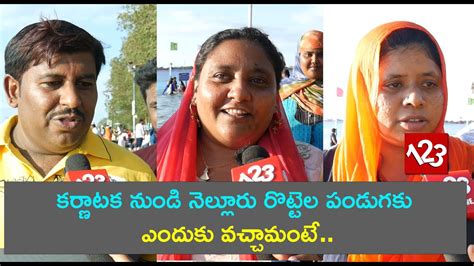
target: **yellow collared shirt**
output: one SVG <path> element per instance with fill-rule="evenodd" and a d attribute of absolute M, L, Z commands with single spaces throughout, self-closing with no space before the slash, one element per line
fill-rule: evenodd
<path fill-rule="evenodd" d="M 92 169 L 105 169 L 112 182 L 128 181 L 141 182 L 152 182 L 156 180 L 153 172 L 148 165 L 136 155 L 114 143 L 104 139 L 89 130 L 83 143 L 78 147 L 70 152 L 54 166 L 46 176 L 42 176 L 12 143 L 10 136 L 11 132 L 18 121 L 18 117 L 14 115 L 4 122 L 0 129 L 0 231 L 0 248 L 4 248 L 4 181 L 17 182 L 60 182 L 64 180 L 64 174 L 65 162 L 69 156 L 78 153 L 84 154 L 88 159 Z"/>

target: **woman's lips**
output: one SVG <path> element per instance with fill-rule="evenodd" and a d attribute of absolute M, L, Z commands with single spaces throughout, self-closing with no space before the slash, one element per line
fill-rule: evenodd
<path fill-rule="evenodd" d="M 227 116 L 229 116 L 233 118 L 238 119 L 245 118 L 250 116 L 250 113 L 245 110 L 236 108 L 231 108 L 227 109 L 223 109 L 222 112 Z"/>
<path fill-rule="evenodd" d="M 425 119 L 417 118 L 412 118 L 410 119 L 405 119 L 400 121 L 400 126 L 407 131 L 422 131 L 425 127 L 427 125 L 427 121 Z"/>

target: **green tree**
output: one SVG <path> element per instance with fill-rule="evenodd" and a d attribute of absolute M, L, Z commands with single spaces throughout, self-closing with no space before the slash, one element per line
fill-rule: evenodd
<path fill-rule="evenodd" d="M 106 98 L 107 96 L 106 105 L 109 118 L 115 123 L 122 123 L 128 128 L 132 128 L 132 92 L 133 78 L 128 66 L 133 65 L 139 67 L 155 56 L 156 58 L 157 35 L 156 20 L 157 16 L 156 9 L 156 5 L 149 4 L 139 5 L 130 4 L 124 5 L 123 10 L 118 16 L 118 28 L 128 34 L 123 40 L 120 55 L 114 58 L 110 61 L 111 67 L 111 75 L 107 85 Z M 144 118 L 149 122 L 149 118 L 144 101 L 141 95 L 139 87 L 135 83 L 136 93 L 136 109 L 137 119 Z"/>

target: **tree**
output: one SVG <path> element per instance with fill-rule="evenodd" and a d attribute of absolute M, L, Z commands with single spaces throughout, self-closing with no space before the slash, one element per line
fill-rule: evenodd
<path fill-rule="evenodd" d="M 105 94 L 107 99 L 106 104 L 109 118 L 115 123 L 121 123 L 127 126 L 127 128 L 132 128 L 132 88 L 133 80 L 132 73 L 127 69 L 130 63 L 139 67 L 152 58 L 156 56 L 157 36 L 156 19 L 157 15 L 156 10 L 156 5 L 147 4 L 143 5 L 136 5 L 131 4 L 123 6 L 123 11 L 118 16 L 118 25 L 119 29 L 126 32 L 128 36 L 123 39 L 120 55 L 111 60 L 111 75 L 107 85 L 108 89 Z M 144 118 L 148 121 L 149 119 L 145 104 L 140 92 L 139 88 L 136 84 L 136 110 L 137 118 Z"/>
<path fill-rule="evenodd" d="M 105 118 L 102 118 L 97 125 L 97 126 L 104 125 L 104 126 L 107 125 L 107 120 L 109 119 Z"/>

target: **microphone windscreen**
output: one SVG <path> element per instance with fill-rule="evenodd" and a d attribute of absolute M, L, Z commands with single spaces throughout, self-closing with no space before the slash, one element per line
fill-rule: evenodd
<path fill-rule="evenodd" d="M 470 262 L 470 260 L 467 254 L 444 254 L 445 261 L 448 262 Z"/>
<path fill-rule="evenodd" d="M 269 156 L 268 152 L 262 147 L 258 145 L 251 145 L 244 150 L 242 154 L 242 163 L 245 164 L 254 162 L 263 159 L 268 158 Z"/>
<path fill-rule="evenodd" d="M 240 148 L 240 149 L 236 151 L 235 155 L 235 159 L 238 164 L 238 165 L 242 166 L 243 164 L 242 159 L 242 155 L 245 150 L 248 147 L 244 147 Z"/>
<path fill-rule="evenodd" d="M 467 219 L 467 246 L 474 244 L 474 220 Z"/>
<path fill-rule="evenodd" d="M 262 261 L 277 261 L 277 260 L 273 255 L 269 254 L 256 254 L 257 260 Z"/>
<path fill-rule="evenodd" d="M 445 260 L 448 262 L 470 262 L 469 256 L 466 254 L 444 254 Z M 467 250 L 467 246 L 474 244 L 474 221 L 469 219 L 467 221 L 467 241 L 466 252 Z"/>
<path fill-rule="evenodd" d="M 65 173 L 69 172 L 70 171 L 87 170 L 91 170 L 90 162 L 89 161 L 85 155 L 81 154 L 74 154 L 67 159 L 65 165 Z"/>

